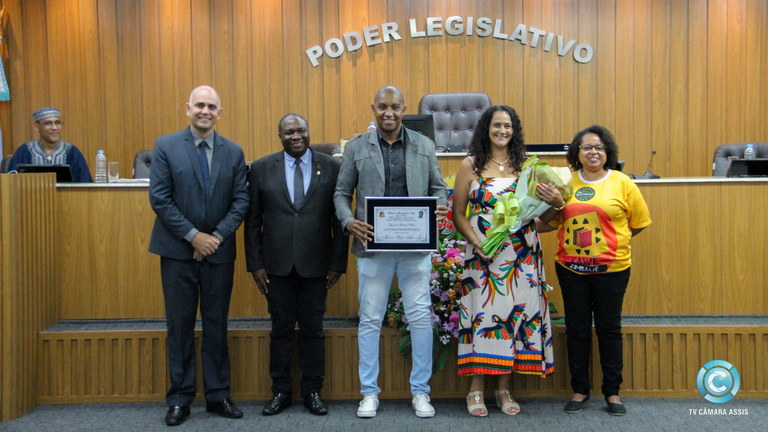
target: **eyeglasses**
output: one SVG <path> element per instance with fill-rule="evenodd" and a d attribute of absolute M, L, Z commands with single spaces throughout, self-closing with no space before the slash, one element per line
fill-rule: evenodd
<path fill-rule="evenodd" d="M 583 145 L 579 147 L 585 152 L 590 152 L 593 150 L 600 153 L 604 153 L 606 149 L 604 145 Z"/>

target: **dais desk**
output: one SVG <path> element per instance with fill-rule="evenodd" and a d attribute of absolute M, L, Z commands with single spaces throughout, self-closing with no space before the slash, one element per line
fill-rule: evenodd
<path fill-rule="evenodd" d="M 649 206 L 653 223 L 641 234 L 632 240 L 632 275 L 625 302 L 624 314 L 678 315 L 684 314 L 768 314 L 767 273 L 763 264 L 767 246 L 768 179 L 672 178 L 655 180 L 636 180 Z M 56 240 L 56 279 L 61 295 L 59 319 L 158 318 L 164 315 L 158 256 L 146 252 L 155 216 L 149 204 L 147 185 L 123 184 L 90 185 L 58 184 L 55 195 L 57 227 L 54 233 Z M 230 317 L 268 316 L 266 303 L 245 268 L 241 227 L 237 234 L 239 247 Z M 327 315 L 346 317 L 358 314 L 356 259 L 351 255 L 347 272 L 329 294 Z M 549 296 L 562 312 L 562 303 L 554 270 L 555 233 L 542 234 L 549 283 L 557 288 Z M 463 156 L 439 157 L 444 176 L 454 175 Z M 553 159 L 550 164 L 564 165 Z"/>

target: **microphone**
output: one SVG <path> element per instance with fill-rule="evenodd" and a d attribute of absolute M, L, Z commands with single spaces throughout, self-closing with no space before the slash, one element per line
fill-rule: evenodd
<path fill-rule="evenodd" d="M 633 176 L 634 179 L 660 179 L 660 176 L 656 175 L 651 172 L 651 166 L 653 158 L 653 157 L 656 153 L 655 149 L 651 154 L 651 158 L 650 158 L 646 173 L 640 176 Z"/>

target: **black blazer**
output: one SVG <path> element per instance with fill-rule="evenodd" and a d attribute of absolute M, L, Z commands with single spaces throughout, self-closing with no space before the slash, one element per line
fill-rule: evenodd
<path fill-rule="evenodd" d="M 150 242 L 149 251 L 161 256 L 181 260 L 193 259 L 194 248 L 184 237 L 193 227 L 204 233 L 211 234 L 217 229 L 224 239 L 216 252 L 205 258 L 211 262 L 218 264 L 233 262 L 236 256 L 236 246 L 235 233 L 247 213 L 249 200 L 246 183 L 246 166 L 242 149 L 234 143 L 216 133 L 210 172 L 210 221 L 205 220 L 205 198 L 201 170 L 192 132 L 189 128 L 156 139 L 150 174 L 149 201 L 157 216 L 154 225 Z"/>
<path fill-rule="evenodd" d="M 295 208 L 291 200 L 286 181 L 284 155 L 282 151 L 253 162 L 248 177 L 249 181 L 250 207 L 245 223 L 245 247 L 247 272 L 265 269 L 267 273 L 282 276 L 288 275 L 294 266 L 301 277 L 325 277 L 329 271 L 346 272 L 349 238 L 343 234 L 342 228 L 335 214 L 333 196 L 340 164 L 330 156 L 317 152 L 312 153 L 312 174 L 309 187 L 299 208 Z"/>

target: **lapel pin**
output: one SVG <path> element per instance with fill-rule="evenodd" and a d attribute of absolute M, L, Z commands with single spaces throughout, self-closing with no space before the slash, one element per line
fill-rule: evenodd
<path fill-rule="evenodd" d="M 320 175 L 322 173 L 318 170 L 316 173 L 316 175 Z"/>

